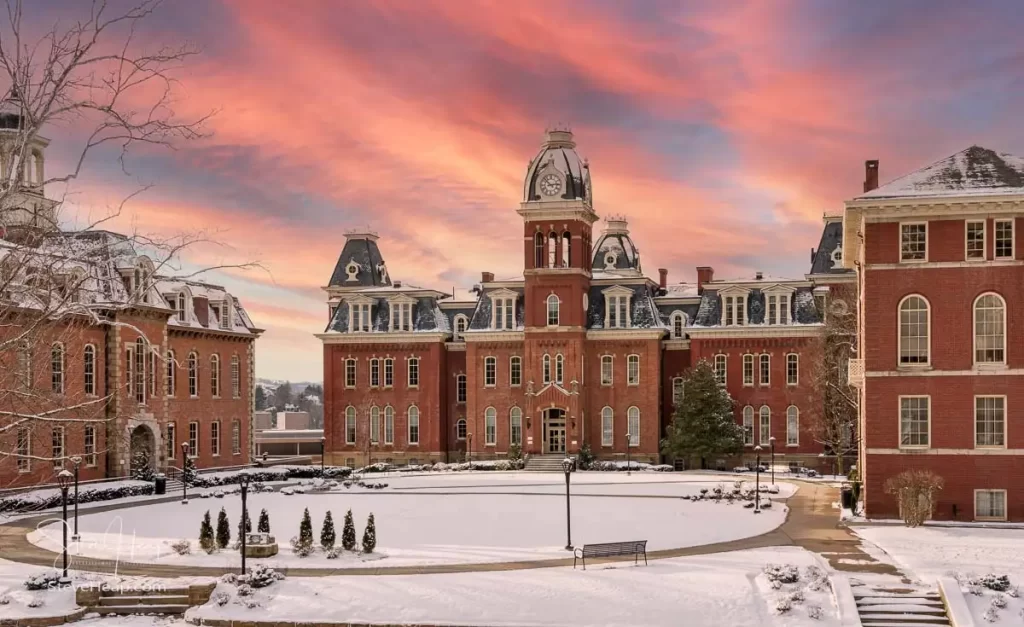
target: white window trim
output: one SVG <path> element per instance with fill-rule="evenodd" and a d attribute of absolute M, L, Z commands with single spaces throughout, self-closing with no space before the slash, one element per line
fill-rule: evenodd
<path fill-rule="evenodd" d="M 685 397 L 685 378 L 678 376 L 671 379 L 671 384 L 672 406 L 678 406 Z M 682 392 L 677 396 L 676 392 L 677 384 Z"/>
<path fill-rule="evenodd" d="M 497 410 L 492 406 L 488 406 L 484 411 L 484 424 L 485 446 L 490 447 L 496 447 L 497 443 Z M 492 441 L 488 432 L 488 422 L 493 414 L 494 436 Z"/>
<path fill-rule="evenodd" d="M 358 369 L 357 360 L 354 358 L 347 358 L 344 360 L 343 369 L 344 385 L 346 389 L 355 389 L 358 384 Z M 349 364 L 351 364 L 353 368 L 353 380 L 352 384 L 349 384 L 348 377 Z"/>
<path fill-rule="evenodd" d="M 216 420 L 210 423 L 211 427 L 211 457 L 220 457 L 221 441 L 222 436 L 220 426 L 220 421 Z M 216 432 L 216 437 L 214 437 L 214 432 Z"/>
<path fill-rule="evenodd" d="M 484 357 L 483 368 L 483 383 L 485 388 L 494 388 L 497 384 L 497 360 L 496 356 L 489 355 Z M 494 376 L 493 383 L 488 383 L 487 378 L 487 366 L 489 361 L 494 362 Z"/>
<path fill-rule="evenodd" d="M 1007 490 L 1003 489 L 973 489 L 973 498 L 974 520 L 977 521 L 1007 521 L 1008 509 Z M 1003 503 L 1004 511 L 1002 517 L 982 516 L 978 516 L 978 494 L 982 492 L 991 493 L 1003 493 Z"/>
<path fill-rule="evenodd" d="M 601 355 L 600 370 L 599 374 L 601 386 L 608 387 L 614 385 L 614 355 Z M 606 381 L 604 377 L 604 365 L 606 359 L 611 365 L 609 378 Z"/>
<path fill-rule="evenodd" d="M 394 417 L 395 415 L 394 408 L 389 404 L 383 408 L 383 441 L 384 445 L 394 445 Z M 388 427 L 390 421 L 390 436 Z"/>
<path fill-rule="evenodd" d="M 410 446 L 420 446 L 420 437 L 422 429 L 420 424 L 421 412 L 416 404 L 411 404 L 407 411 L 407 444 Z M 417 430 L 417 435 L 415 443 L 412 440 L 412 413 L 415 408 L 417 422 L 416 426 Z"/>
<path fill-rule="evenodd" d="M 509 445 L 522 445 L 523 421 L 523 414 L 522 409 L 514 405 L 509 411 Z M 515 440 L 513 436 L 514 432 L 514 419 L 517 411 L 518 411 L 519 427 L 519 441 Z"/>
<path fill-rule="evenodd" d="M 453 342 L 460 342 L 464 340 L 464 333 L 469 327 L 469 322 L 468 317 L 463 314 L 457 314 L 453 319 Z M 461 334 L 458 330 L 460 320 L 464 325 L 464 329 Z"/>
<path fill-rule="evenodd" d="M 794 405 L 787 406 L 786 415 L 786 440 L 785 447 L 799 447 L 800 441 L 800 411 L 798 407 Z M 789 424 L 790 410 L 796 409 L 796 419 L 797 423 L 796 428 L 796 441 L 791 443 L 789 440 L 789 433 L 790 435 Z"/>
<path fill-rule="evenodd" d="M 983 219 L 979 220 L 964 220 L 964 261 L 973 263 L 982 262 L 987 261 L 987 220 Z M 982 254 L 980 258 L 970 258 L 968 254 L 968 246 L 969 240 L 968 236 L 970 224 L 982 224 Z"/>
<path fill-rule="evenodd" d="M 718 358 L 722 356 L 724 365 L 722 372 L 722 375 L 720 383 L 722 386 L 727 385 L 728 379 L 728 356 L 722 352 L 714 355 L 712 363 L 712 366 L 717 378 L 717 366 Z"/>
<path fill-rule="evenodd" d="M 626 412 L 627 428 L 630 436 L 627 442 L 627 448 L 640 448 L 640 441 L 642 425 L 641 420 L 641 413 L 639 407 L 634 405 L 629 407 Z M 634 434 L 631 424 L 631 415 L 635 409 L 636 416 L 636 431 Z"/>
<path fill-rule="evenodd" d="M 614 427 L 615 423 L 614 418 L 614 409 L 609 406 L 604 406 L 601 411 L 601 443 L 602 447 L 614 447 L 614 434 L 615 432 Z M 608 431 L 611 435 L 610 441 L 605 439 L 606 430 L 604 428 L 605 410 L 610 410 L 610 428 Z"/>
<path fill-rule="evenodd" d="M 743 407 L 741 411 L 741 421 L 742 435 L 745 447 L 751 447 L 755 446 L 757 429 L 757 424 L 759 413 L 753 406 L 748 404 Z M 748 443 L 746 436 L 746 423 L 747 409 L 751 410 L 750 411 L 751 422 L 750 427 L 750 440 Z"/>
<path fill-rule="evenodd" d="M 631 328 L 631 314 L 633 291 L 620 286 L 614 286 L 602 291 L 605 299 L 604 329 L 617 328 Z M 611 326 L 611 312 L 613 299 L 617 302 L 617 298 L 625 298 L 626 305 L 625 308 L 626 315 L 625 324 L 617 324 L 615 327 Z"/>
<path fill-rule="evenodd" d="M 799 353 L 788 353 L 785 355 L 786 377 L 786 384 L 791 387 L 799 385 L 799 373 L 800 369 L 799 364 Z M 791 382 L 789 376 L 790 372 L 789 369 L 791 357 L 795 358 L 795 362 L 796 366 L 795 371 L 795 380 Z"/>
<path fill-rule="evenodd" d="M 394 387 L 394 358 L 389 357 L 383 359 L 381 371 L 381 387 L 385 389 L 389 389 Z M 387 373 L 390 367 L 391 376 L 391 380 L 389 383 L 388 380 Z"/>
<path fill-rule="evenodd" d="M 750 293 L 749 289 L 736 286 L 730 286 L 719 291 L 718 295 L 721 300 L 721 315 L 720 322 L 721 326 L 746 326 L 749 324 L 748 309 L 748 301 Z M 735 299 L 733 318 L 731 322 L 727 322 L 727 298 L 731 298 Z"/>
<path fill-rule="evenodd" d="M 1007 367 L 1007 362 L 1008 345 L 1007 338 L 1008 331 L 1007 324 L 1007 306 L 1005 298 L 999 293 L 991 291 L 981 293 L 975 298 L 972 304 L 972 361 L 975 368 L 982 369 L 994 368 L 997 369 Z M 977 362 L 977 305 L 980 299 L 989 295 L 996 296 L 1000 301 L 1002 305 L 1002 314 L 1003 344 L 1002 349 L 1003 357 L 1001 361 L 995 362 Z M 931 319 L 929 314 L 929 324 Z"/>
<path fill-rule="evenodd" d="M 514 291 L 506 289 L 500 289 L 489 292 L 488 296 L 491 300 L 491 328 L 495 330 L 516 330 L 517 325 L 516 316 L 516 310 L 517 300 L 519 295 Z M 497 301 L 500 300 L 506 301 L 505 305 L 510 305 L 512 312 L 512 324 L 511 328 L 504 327 L 505 316 L 499 321 L 497 317 Z"/>
<path fill-rule="evenodd" d="M 758 374 L 757 369 L 758 365 L 756 355 L 751 353 L 745 353 L 742 357 L 742 370 L 741 374 L 742 384 L 743 387 L 754 387 Z M 747 379 L 746 366 L 749 358 L 751 367 L 750 372 L 750 379 L 748 383 Z"/>
<path fill-rule="evenodd" d="M 415 329 L 414 320 L 414 307 L 417 300 L 406 296 L 399 296 L 388 299 L 389 307 L 389 331 L 394 332 L 411 332 Z M 406 307 L 409 311 L 409 329 L 401 328 L 402 318 L 402 313 Z"/>
<path fill-rule="evenodd" d="M 670 317 L 671 333 L 671 337 L 674 339 L 681 339 L 685 337 L 685 331 L 687 324 L 687 316 L 684 311 L 674 310 Z M 676 334 L 676 325 L 677 321 L 681 322 L 682 333 Z"/>
<path fill-rule="evenodd" d="M 410 389 L 418 389 L 421 376 L 420 362 L 420 358 L 416 357 L 410 357 L 407 361 L 407 387 Z M 411 383 L 413 365 L 415 365 L 416 377 L 416 384 Z"/>
<path fill-rule="evenodd" d="M 766 446 L 770 445 L 770 439 L 772 436 L 772 430 L 771 426 L 772 418 L 772 413 L 771 408 L 766 404 L 762 404 L 757 410 L 756 416 L 757 424 L 757 441 L 759 445 Z M 768 430 L 767 428 L 768 438 L 763 438 L 764 433 L 763 426 L 763 410 L 768 409 Z"/>
<path fill-rule="evenodd" d="M 757 364 L 757 379 L 759 387 L 770 387 L 771 383 L 771 355 L 768 353 L 763 353 L 758 355 Z M 766 357 L 768 361 L 767 375 L 768 373 L 767 382 L 762 377 L 762 362 Z"/>
<path fill-rule="evenodd" d="M 463 374 L 456 374 L 456 404 L 463 405 L 468 402 L 468 379 L 467 375 Z M 465 396 L 463 400 L 459 400 L 459 387 L 460 379 L 463 383 L 462 388 L 465 392 Z"/>
<path fill-rule="evenodd" d="M 641 362 L 639 354 L 631 354 L 627 356 L 627 387 L 636 387 L 640 385 L 641 377 Z M 631 382 L 629 377 L 630 363 L 629 362 L 635 358 L 636 364 L 636 380 Z"/>
<path fill-rule="evenodd" d="M 769 325 L 770 315 L 769 309 L 774 309 L 776 323 L 770 326 L 786 325 L 791 324 L 793 320 L 793 295 L 796 289 L 783 285 L 773 285 L 763 289 L 762 292 L 765 297 L 765 317 L 762 324 Z M 785 319 L 783 319 L 781 306 L 784 301 L 787 305 Z M 770 305 L 770 297 L 775 297 L 775 301 L 774 306 Z"/>
<path fill-rule="evenodd" d="M 356 443 L 358 426 L 358 413 L 354 406 L 348 405 L 345 410 L 345 420 L 344 424 L 345 436 L 345 441 L 346 445 L 353 445 Z M 352 429 L 352 440 L 349 439 L 349 418 L 351 414 L 353 424 L 355 428 Z"/>
<path fill-rule="evenodd" d="M 560 326 L 560 308 L 561 302 L 557 295 L 552 293 L 547 298 L 545 302 L 545 321 L 547 327 L 556 327 Z M 551 313 L 552 304 L 554 305 L 555 321 L 553 325 L 551 322 L 550 315 Z"/>
<path fill-rule="evenodd" d="M 564 377 L 565 363 L 564 356 L 560 353 L 555 356 L 554 378 L 553 379 L 556 384 L 560 386 L 564 384 Z"/>
<path fill-rule="evenodd" d="M 897 441 L 899 449 L 914 450 L 926 450 L 930 448 L 932 440 L 931 399 L 930 395 L 899 395 L 897 399 L 897 419 L 896 423 L 897 431 Z M 911 399 L 913 398 L 923 398 L 928 399 L 927 408 L 928 406 L 928 426 L 927 435 L 928 445 L 904 445 L 902 442 L 902 403 L 904 399 Z"/>
<path fill-rule="evenodd" d="M 348 329 L 348 333 L 361 333 L 372 332 L 373 328 L 373 306 L 374 300 L 363 296 L 358 296 L 347 299 L 346 303 L 349 308 Z M 367 313 L 369 324 L 366 331 L 360 328 L 355 328 L 354 324 L 356 307 L 367 307 Z M 360 323 L 362 319 L 360 315 Z M 360 324 L 360 327 L 365 326 Z"/>
<path fill-rule="evenodd" d="M 200 423 L 197 421 L 190 421 L 188 424 L 188 438 L 189 446 L 188 457 L 194 459 L 199 457 L 199 448 L 201 440 Z M 193 425 L 195 432 L 195 437 L 193 442 Z"/>
<path fill-rule="evenodd" d="M 522 356 L 514 355 L 509 357 L 509 383 L 510 387 L 521 387 L 523 375 L 522 364 Z M 519 377 L 519 382 L 517 383 L 513 382 L 512 376 L 514 363 L 518 363 Z"/>
<path fill-rule="evenodd" d="M 993 259 L 1000 260 L 1014 259 L 1016 251 L 1015 240 L 1015 219 L 997 219 L 993 221 Z M 1010 223 L 1010 255 L 998 255 L 997 239 L 996 235 L 1000 223 Z"/>
<path fill-rule="evenodd" d="M 903 297 L 899 302 L 897 306 L 897 318 L 896 322 L 897 340 L 897 369 L 901 370 L 930 369 L 932 353 L 931 347 L 932 333 L 932 307 L 929 300 L 921 294 L 915 293 L 911 293 Z M 927 309 L 927 332 L 928 336 L 927 349 L 927 361 L 923 363 L 904 364 L 901 360 L 902 354 L 902 344 L 903 340 L 902 331 L 902 306 L 909 299 L 915 297 L 920 298 L 925 302 Z"/>
<path fill-rule="evenodd" d="M 973 395 L 973 417 L 974 449 L 983 449 L 998 450 L 1007 448 L 1009 411 L 1007 395 L 989 394 Z M 978 445 L 978 400 L 984 398 L 998 398 L 1002 399 L 1003 405 L 1003 422 L 1002 445 Z"/>
<path fill-rule="evenodd" d="M 914 264 L 927 263 L 929 256 L 929 239 L 930 241 L 929 224 L 927 221 L 908 221 L 906 222 L 899 222 L 898 231 L 898 255 L 899 263 L 908 264 Z M 924 259 L 904 259 L 902 243 L 903 241 L 903 226 L 924 225 L 925 244 Z"/>
<path fill-rule="evenodd" d="M 456 422 L 456 441 L 466 441 L 466 435 L 459 435 L 459 426 L 461 422 L 461 424 L 468 435 L 468 424 L 465 418 L 459 418 Z"/>

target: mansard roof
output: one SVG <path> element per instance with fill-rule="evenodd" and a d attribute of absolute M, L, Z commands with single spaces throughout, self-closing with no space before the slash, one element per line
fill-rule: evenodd
<path fill-rule="evenodd" d="M 704 327 L 715 327 L 722 326 L 722 304 L 720 291 L 712 287 L 706 287 L 704 292 L 694 320 L 691 326 Z M 822 322 L 814 298 L 812 287 L 800 286 L 795 289 L 792 301 L 792 321 L 797 324 L 818 324 Z M 765 325 L 766 296 L 763 290 L 758 288 L 750 290 L 746 300 L 748 325 Z"/>
<path fill-rule="evenodd" d="M 564 183 L 554 200 L 584 200 L 589 206 L 591 199 L 589 164 L 578 155 L 572 131 L 553 129 L 546 132 L 545 140 L 536 156 L 530 162 L 524 182 L 523 202 L 544 200 L 538 192 L 537 182 L 540 176 L 549 172 L 556 172 Z"/>
<path fill-rule="evenodd" d="M 1024 194 L 1024 159 L 1008 153 L 998 153 L 990 149 L 975 145 L 861 195 L 858 199 L 942 196 L 991 195 Z"/>
<path fill-rule="evenodd" d="M 606 221 L 606 227 L 597 241 L 592 253 L 591 267 L 594 273 L 604 275 L 609 274 L 613 275 L 640 276 L 642 272 L 639 251 L 630 237 L 626 218 L 619 216 L 611 216 Z"/>
<path fill-rule="evenodd" d="M 639 284 L 617 284 L 613 286 L 603 285 L 591 285 L 588 294 L 587 328 L 592 329 L 603 329 L 605 321 L 605 291 L 612 289 L 618 289 L 631 292 L 630 303 L 630 328 L 639 329 L 648 329 L 665 328 L 657 307 L 654 302 L 654 291 L 646 282 Z"/>
<path fill-rule="evenodd" d="M 842 253 L 843 227 L 842 216 L 825 218 L 825 223 L 820 241 L 817 249 L 812 250 L 810 275 L 830 274 L 850 274 L 853 270 L 842 266 Z"/>
<path fill-rule="evenodd" d="M 437 293 L 429 296 L 412 296 L 407 293 L 396 292 L 395 295 L 415 301 L 412 309 L 413 325 L 413 332 L 450 332 L 451 328 L 448 317 L 439 307 Z M 391 299 L 384 292 L 377 291 L 373 292 L 361 292 L 346 296 L 351 299 L 365 299 L 370 301 L 372 319 L 371 332 L 386 332 L 390 331 Z M 349 333 L 349 308 L 344 301 L 335 310 L 334 315 L 327 326 L 325 332 Z"/>
<path fill-rule="evenodd" d="M 393 285 L 377 243 L 378 234 L 367 230 L 346 233 L 346 242 L 336 264 L 328 284 L 331 287 L 353 288 L 360 287 L 384 287 Z"/>

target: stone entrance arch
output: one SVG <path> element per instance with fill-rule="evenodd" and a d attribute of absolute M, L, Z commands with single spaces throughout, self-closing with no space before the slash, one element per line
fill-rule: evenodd
<path fill-rule="evenodd" d="M 140 424 L 131 432 L 129 456 L 130 464 L 130 477 L 147 480 L 151 478 L 156 467 L 156 439 L 152 430 L 147 424 Z"/>

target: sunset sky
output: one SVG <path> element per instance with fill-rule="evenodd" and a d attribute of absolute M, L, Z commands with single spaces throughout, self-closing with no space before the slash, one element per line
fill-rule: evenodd
<path fill-rule="evenodd" d="M 327 323 L 323 292 L 348 228 L 370 225 L 376 232 L 392 278 L 444 291 L 472 285 L 484 270 L 508 277 L 522 273 L 520 216 L 516 215 L 523 177 L 548 125 L 570 124 L 582 155 L 590 159 L 597 213 L 626 215 L 648 276 L 668 267 L 670 281 L 695 281 L 695 265 L 712 265 L 719 276 L 763 272 L 798 277 L 808 272 L 810 249 L 817 245 L 823 212 L 840 212 L 843 201 L 859 193 L 865 159 L 880 158 L 883 182 L 974 144 L 1024 154 L 1024 15 L 1019 0 L 862 2 L 501 1 L 235 0 L 173 0 L 149 21 L 140 46 L 194 42 L 204 50 L 180 72 L 177 113 L 192 117 L 216 109 L 206 138 L 171 151 L 138 150 L 129 157 L 127 177 L 109 157 L 94 159 L 74 191 L 78 212 L 101 211 L 144 183 L 154 187 L 132 202 L 122 224 L 157 234 L 201 226 L 215 232 L 223 247 L 194 251 L 195 264 L 256 259 L 267 271 L 216 273 L 208 279 L 226 284 L 266 332 L 257 345 L 257 375 L 290 380 L 322 379 L 319 333 Z M 79 0 L 32 0 L 25 5 L 38 24 L 79 17 Z M 77 148 L 48 128 L 50 168 L 57 167 Z"/>

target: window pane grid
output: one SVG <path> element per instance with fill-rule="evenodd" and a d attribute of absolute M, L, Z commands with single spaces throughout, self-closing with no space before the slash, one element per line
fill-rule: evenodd
<path fill-rule="evenodd" d="M 1001 220 L 995 222 L 995 258 L 1013 258 L 1013 220 Z"/>
<path fill-rule="evenodd" d="M 926 224 L 901 225 L 901 260 L 922 261 L 926 258 Z"/>
<path fill-rule="evenodd" d="M 966 259 L 984 259 L 985 253 L 985 222 L 981 221 L 969 221 L 966 226 Z"/>
<path fill-rule="evenodd" d="M 613 420 L 613 411 L 609 406 L 602 409 L 602 446 L 612 446 L 614 441 Z"/>
<path fill-rule="evenodd" d="M 903 302 L 900 309 L 900 364 L 927 364 L 929 360 L 928 307 L 925 301 L 919 297 L 910 297 Z"/>
<path fill-rule="evenodd" d="M 750 446 L 754 445 L 754 408 L 751 406 L 746 406 L 743 410 L 743 430 L 744 444 Z"/>
<path fill-rule="evenodd" d="M 927 447 L 929 443 L 929 399 L 925 397 L 910 397 L 901 399 L 901 413 L 900 420 L 901 446 L 916 446 Z"/>
<path fill-rule="evenodd" d="M 1005 400 L 1001 397 L 976 397 L 976 446 L 983 447 L 1000 447 L 1005 445 L 1004 433 L 1005 427 Z"/>
<path fill-rule="evenodd" d="M 989 294 L 979 298 L 975 306 L 975 360 L 979 363 L 1003 363 L 1005 356 L 1004 348 L 1005 342 L 1004 315 L 1003 302 L 997 295 Z"/>

